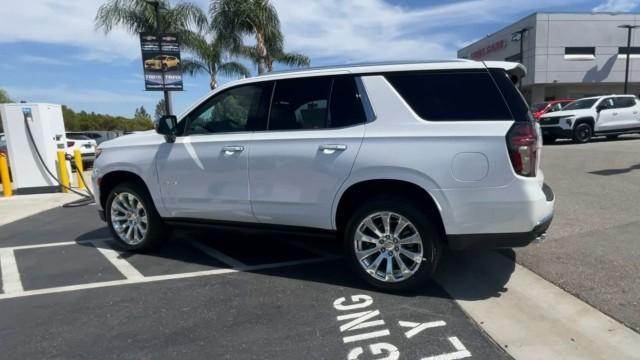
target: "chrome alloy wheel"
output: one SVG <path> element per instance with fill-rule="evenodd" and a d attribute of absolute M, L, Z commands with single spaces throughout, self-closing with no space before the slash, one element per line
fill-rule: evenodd
<path fill-rule="evenodd" d="M 134 194 L 123 192 L 115 196 L 112 202 L 110 211 L 112 227 L 118 235 L 122 241 L 129 245 L 137 245 L 142 242 L 148 230 L 148 223 L 147 212 L 142 203 Z"/>
<path fill-rule="evenodd" d="M 354 236 L 355 254 L 359 263 L 369 275 L 378 280 L 385 282 L 398 282 L 406 280 L 417 272 L 423 259 L 423 249 L 421 237 L 416 228 L 408 219 L 394 212 L 376 212 L 366 217 L 357 227 Z"/>

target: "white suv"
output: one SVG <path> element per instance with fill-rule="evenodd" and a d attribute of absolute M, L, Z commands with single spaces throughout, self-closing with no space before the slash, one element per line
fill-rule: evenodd
<path fill-rule="evenodd" d="M 551 144 L 558 138 L 569 138 L 578 143 L 586 143 L 594 136 L 600 136 L 604 135 L 608 138 L 613 139 L 622 134 L 635 133 L 640 132 L 640 105 L 637 98 L 633 95 L 610 95 L 585 98 L 573 102 L 567 105 L 562 110 L 543 115 L 539 121 L 542 129 L 544 141 Z"/>
<path fill-rule="evenodd" d="M 469 249 L 524 246 L 544 234 L 551 221 L 554 207 L 554 193 L 544 183 L 540 166 L 541 135 L 523 99 L 511 80 L 524 74 L 524 68 L 516 63 L 456 61 L 352 66 L 271 74 L 234 82 L 213 91 L 179 117 L 164 116 L 154 132 L 123 137 L 103 143 L 95 164 L 94 187 L 100 212 L 125 250 L 141 250 L 156 245 L 167 237 L 166 229 L 173 225 L 208 224 L 216 226 L 270 228 L 331 232 L 343 237 L 349 258 L 357 272 L 372 285 L 389 290 L 401 290 L 420 284 L 434 272 L 442 248 Z"/>

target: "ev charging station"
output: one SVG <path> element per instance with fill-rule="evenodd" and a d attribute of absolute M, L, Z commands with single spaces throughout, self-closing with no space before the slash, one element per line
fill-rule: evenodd
<path fill-rule="evenodd" d="M 59 176 L 56 172 L 57 150 L 66 150 L 66 138 L 61 105 L 38 103 L 12 103 L 0 105 L 0 114 L 6 138 L 9 163 L 13 180 L 15 194 L 28 194 L 54 192 L 60 192 L 60 187 L 56 181 L 48 172 L 46 168 L 55 175 Z M 29 134 L 30 129 L 33 140 Z M 72 173 L 68 167 L 68 173 Z"/>

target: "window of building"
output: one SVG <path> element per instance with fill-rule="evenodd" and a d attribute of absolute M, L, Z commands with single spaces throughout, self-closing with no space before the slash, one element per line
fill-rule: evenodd
<path fill-rule="evenodd" d="M 433 121 L 470 121 L 493 120 L 509 120 L 513 118 L 491 76 L 486 72 L 418 72 L 414 73 L 406 73 L 390 74 L 385 77 L 414 111 L 417 115 L 426 120 Z M 508 85 L 513 87 L 513 83 Z"/>
<path fill-rule="evenodd" d="M 640 47 L 629 47 L 631 48 L 623 47 L 619 47 L 618 50 L 618 58 L 626 58 L 628 51 L 630 59 L 631 58 L 640 58 Z"/>
<path fill-rule="evenodd" d="M 565 47 L 565 53 L 564 58 L 567 60 L 595 60 L 595 47 Z"/>

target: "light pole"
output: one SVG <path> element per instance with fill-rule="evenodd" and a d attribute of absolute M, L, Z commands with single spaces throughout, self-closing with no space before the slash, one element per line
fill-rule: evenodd
<path fill-rule="evenodd" d="M 156 34 L 158 41 L 158 45 L 159 55 L 162 55 L 162 42 L 161 33 L 162 29 L 161 25 L 160 6 L 160 2 L 157 0 L 145 0 L 145 2 L 153 6 L 155 10 L 156 24 Z M 165 89 L 165 70 L 161 63 L 162 82 L 163 88 L 165 107 L 165 115 L 172 115 L 171 96 L 169 91 Z"/>
<path fill-rule="evenodd" d="M 631 40 L 631 34 L 633 29 L 640 27 L 639 25 L 630 25 L 626 24 L 624 25 L 619 25 L 618 28 L 628 29 L 627 30 L 628 34 L 627 35 L 626 59 L 625 71 L 624 94 L 628 94 L 628 84 L 629 68 Z"/>
<path fill-rule="evenodd" d="M 519 55 L 520 63 L 524 65 L 523 52 L 523 42 L 525 34 L 531 29 L 528 27 L 526 27 L 512 33 L 512 41 L 519 41 Z M 518 83 L 519 90 L 520 89 L 522 89 L 522 79 L 520 79 Z"/>

